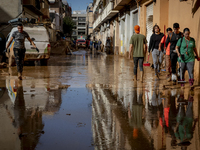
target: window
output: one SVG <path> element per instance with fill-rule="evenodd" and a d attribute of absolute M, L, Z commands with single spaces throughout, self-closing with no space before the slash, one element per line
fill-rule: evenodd
<path fill-rule="evenodd" d="M 86 21 L 86 17 L 79 17 L 78 20 L 81 21 Z"/>
<path fill-rule="evenodd" d="M 76 31 L 72 31 L 74 32 L 71 34 L 76 35 Z"/>
<path fill-rule="evenodd" d="M 78 23 L 78 25 L 83 26 L 87 25 L 84 23 Z"/>

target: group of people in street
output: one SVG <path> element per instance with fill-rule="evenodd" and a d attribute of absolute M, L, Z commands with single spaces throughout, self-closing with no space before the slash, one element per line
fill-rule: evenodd
<path fill-rule="evenodd" d="M 94 40 L 91 39 L 89 43 L 89 49 L 92 51 L 94 45 L 94 49 L 97 50 L 101 50 L 101 45 L 102 43 L 100 39 L 98 40 L 94 39 Z"/>
<path fill-rule="evenodd" d="M 174 86 L 178 80 L 184 88 L 185 78 L 185 72 L 187 68 L 189 76 L 189 81 L 191 88 L 193 88 L 194 80 L 194 69 L 195 59 L 200 60 L 197 50 L 194 38 L 190 37 L 190 28 L 184 28 L 183 33 L 179 31 L 180 27 L 178 23 L 174 23 L 173 28 L 167 28 L 167 36 L 160 32 L 160 28 L 157 24 L 153 28 L 153 33 L 150 38 L 148 50 L 148 57 L 152 52 L 153 63 L 152 68 L 154 69 L 156 78 L 160 79 L 159 78 L 160 73 L 163 61 L 165 62 L 165 67 L 162 71 L 167 71 L 167 78 L 168 82 L 173 81 Z M 144 57 L 146 56 L 147 48 L 147 41 L 145 36 L 140 33 L 140 28 L 137 24 L 134 28 L 135 32 L 130 41 L 129 55 L 130 59 L 133 54 L 134 64 L 134 79 L 137 80 L 137 68 L 139 62 L 139 66 L 141 74 L 140 77 L 142 83 L 143 79 L 143 67 Z M 177 62 L 179 62 L 179 68 L 177 72 Z"/>
<path fill-rule="evenodd" d="M 95 51 L 96 50 L 100 50 L 103 51 L 104 49 L 104 53 L 105 51 L 108 55 L 109 54 L 111 53 L 111 49 L 112 45 L 111 42 L 112 44 L 110 37 L 107 37 L 107 39 L 105 45 L 104 45 L 100 39 L 98 40 L 94 39 L 94 40 L 91 39 L 89 43 L 89 49 L 92 50 L 94 46 Z"/>

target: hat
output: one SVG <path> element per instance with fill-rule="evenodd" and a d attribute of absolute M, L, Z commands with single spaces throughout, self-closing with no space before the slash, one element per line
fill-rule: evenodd
<path fill-rule="evenodd" d="M 140 33 L 140 26 L 136 25 L 137 26 L 134 26 L 135 33 L 138 33 L 136 34 Z"/>

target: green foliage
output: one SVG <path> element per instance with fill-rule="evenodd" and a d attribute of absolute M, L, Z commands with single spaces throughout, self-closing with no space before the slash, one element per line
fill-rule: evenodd
<path fill-rule="evenodd" d="M 68 34 L 66 35 L 71 36 L 72 34 L 73 29 L 75 25 L 75 22 L 71 19 L 73 18 L 66 16 L 68 17 L 63 18 L 63 30 L 64 34 Z"/>

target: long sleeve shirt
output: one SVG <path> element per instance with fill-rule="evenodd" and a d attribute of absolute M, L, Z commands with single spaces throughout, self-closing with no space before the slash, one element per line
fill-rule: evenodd
<path fill-rule="evenodd" d="M 180 31 L 179 34 L 175 34 L 173 31 L 171 39 L 170 38 L 168 35 L 166 42 L 166 48 L 170 42 L 170 53 L 174 50 L 175 50 L 176 45 L 179 39 L 183 37 L 183 35 Z"/>
<path fill-rule="evenodd" d="M 153 52 L 154 49 L 158 49 L 159 48 L 159 44 L 161 40 L 164 35 L 165 34 L 162 33 L 158 34 L 152 34 L 151 38 L 150 39 L 149 47 L 148 51 L 149 53 L 152 49 Z"/>

